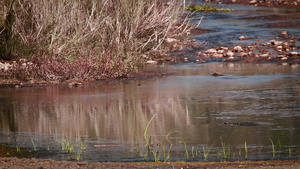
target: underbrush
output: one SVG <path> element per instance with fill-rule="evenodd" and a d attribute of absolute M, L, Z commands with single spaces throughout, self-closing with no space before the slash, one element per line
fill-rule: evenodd
<path fill-rule="evenodd" d="M 142 54 L 151 50 L 158 50 L 164 48 L 164 42 L 167 37 L 179 37 L 185 35 L 191 28 L 186 16 L 183 16 L 184 4 L 179 0 L 162 1 L 152 0 L 116 0 L 112 1 L 106 0 L 88 0 L 84 1 L 76 0 L 56 0 L 52 1 L 44 0 L 5 0 L 0 3 L 0 12 L 1 16 L 0 21 L 0 59 L 5 60 L 18 60 L 21 58 L 26 58 L 27 62 L 19 61 L 11 66 L 8 70 L 1 69 L 0 78 L 6 78 L 24 80 L 36 79 L 47 80 L 58 80 L 62 81 L 70 79 L 93 79 L 112 78 L 122 76 L 132 71 L 136 70 L 144 58 Z"/>

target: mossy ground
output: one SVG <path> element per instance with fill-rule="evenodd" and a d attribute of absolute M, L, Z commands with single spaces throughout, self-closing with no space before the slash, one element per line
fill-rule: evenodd
<path fill-rule="evenodd" d="M 194 12 L 201 11 L 210 11 L 221 12 L 219 11 L 228 12 L 233 11 L 233 9 L 225 8 L 217 8 L 211 5 L 202 5 L 204 6 L 196 5 L 192 5 L 190 6 L 185 10 Z"/>

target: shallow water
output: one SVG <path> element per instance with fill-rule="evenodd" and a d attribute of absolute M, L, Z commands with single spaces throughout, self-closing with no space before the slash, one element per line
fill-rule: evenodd
<path fill-rule="evenodd" d="M 259 40 L 268 41 L 272 39 L 277 39 L 278 35 L 283 31 L 288 31 L 292 35 L 299 35 L 300 26 L 300 10 L 296 8 L 286 8 L 264 7 L 253 7 L 238 5 L 234 5 L 222 4 L 218 5 L 212 4 L 215 6 L 222 8 L 229 8 L 235 10 L 231 12 L 196 12 L 192 20 L 196 23 L 198 23 L 203 15 L 205 15 L 199 27 L 205 29 L 212 30 L 212 32 L 203 35 L 193 36 L 199 42 L 207 42 L 206 49 L 213 47 L 224 46 L 230 47 L 239 44 L 251 44 L 256 42 L 259 43 L 263 42 Z M 237 39 L 241 36 L 249 36 L 250 39 L 242 41 Z M 204 4 L 200 1 L 196 1 L 201 5 Z M 274 24 L 276 23 L 282 23 L 280 24 Z M 297 45 L 300 45 L 298 42 Z"/>
<path fill-rule="evenodd" d="M 74 88 L 62 87 L 47 88 L 5 89 L 0 89 L 0 143 L 8 143 L 12 146 L 28 147 L 33 151 L 32 140 L 39 150 L 33 154 L 25 154 L 24 156 L 60 159 L 75 159 L 75 154 L 62 153 L 59 143 L 63 138 L 72 142 L 76 150 L 80 147 L 79 142 L 83 141 L 87 148 L 81 155 L 81 160 L 114 161 L 139 161 L 145 159 L 138 154 L 145 152 L 144 130 L 151 117 L 155 116 L 148 129 L 147 135 L 151 135 L 154 150 L 159 147 L 161 158 L 163 160 L 162 145 L 169 146 L 172 142 L 171 160 L 184 160 L 184 142 L 186 142 L 190 157 L 193 149 L 196 157 L 196 150 L 200 150 L 203 154 L 203 146 L 207 149 L 212 145 L 208 160 L 222 160 L 222 142 L 229 146 L 231 151 L 230 160 L 245 159 L 245 141 L 248 149 L 248 159 L 272 159 L 272 145 L 270 139 L 277 145 L 277 154 L 274 158 L 299 158 L 300 152 L 299 146 L 300 132 L 300 67 L 296 66 L 268 64 L 254 64 L 212 63 L 210 64 L 193 64 L 167 65 L 160 69 L 171 72 L 176 72 L 176 75 L 165 78 L 143 81 L 133 81 L 116 83 L 108 85 L 98 85 Z M 224 125 L 227 121 L 236 122 L 254 122 L 261 125 L 247 127 L 235 125 Z M 215 77 L 210 75 L 216 71 L 224 74 L 224 76 Z M 170 144 L 166 140 L 166 135 L 172 130 L 177 130 L 168 137 Z M 203 160 L 203 156 L 191 158 L 188 160 Z"/>
<path fill-rule="evenodd" d="M 168 150 L 172 143 L 170 160 L 186 160 L 184 143 L 186 143 L 190 161 L 204 161 L 203 154 L 210 149 L 207 161 L 215 161 L 224 160 L 223 147 L 231 160 L 300 159 L 300 67 L 296 65 L 217 63 L 204 64 L 186 63 L 160 67 L 150 66 L 146 69 L 173 72 L 172 76 L 150 80 L 133 81 L 87 86 L 82 86 L 75 88 L 63 87 L 41 88 L 0 89 L 0 143 L 5 143 L 12 147 L 27 147 L 32 153 L 9 153 L 17 156 L 49 158 L 60 160 L 75 160 L 80 153 L 80 160 L 95 161 L 143 161 L 146 150 L 144 132 L 148 122 L 155 115 L 145 136 L 151 136 L 151 140 L 153 151 L 159 150 L 160 160 L 164 160 L 163 145 Z M 262 24 L 275 22 L 262 19 L 249 19 L 263 13 L 267 16 L 274 15 L 298 14 L 300 12 L 289 9 L 279 10 L 275 8 L 253 8 L 236 5 L 219 6 L 237 9 L 230 13 L 207 13 L 200 27 L 214 31 L 206 34 L 192 36 L 199 42 L 208 41 L 206 48 L 221 46 L 229 46 L 242 42 L 237 40 L 239 36 L 244 35 L 252 37 L 258 35 L 263 39 L 273 39 L 285 29 L 294 34 L 299 33 L 299 28 L 269 28 Z M 63 141 L 71 141 L 75 152 L 69 153 L 60 149 Z M 252 122 L 260 125 L 253 126 L 225 125 L 224 122 Z M 215 72 L 219 72 L 225 75 L 217 77 L 210 76 Z M 86 149 L 79 153 L 81 141 Z M 201 17 L 202 13 L 196 13 L 195 22 Z M 253 38 L 241 43 L 253 43 Z M 149 160 L 153 160 L 153 155 L 149 155 Z M 276 154 L 273 153 L 272 141 Z M 36 145 L 38 151 L 33 151 Z"/>

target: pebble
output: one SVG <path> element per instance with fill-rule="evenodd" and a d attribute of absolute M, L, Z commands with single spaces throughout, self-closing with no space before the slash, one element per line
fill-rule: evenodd
<path fill-rule="evenodd" d="M 227 58 L 229 59 L 227 60 L 232 60 L 236 59 L 232 56 Z"/>
<path fill-rule="evenodd" d="M 215 53 L 216 54 L 211 55 L 211 57 L 216 58 L 222 58 L 223 56 L 223 54 L 219 54 Z"/>
<path fill-rule="evenodd" d="M 209 49 L 204 53 L 208 53 L 206 54 L 211 53 L 216 53 L 218 51 L 216 49 L 212 48 L 213 49 Z"/>
<path fill-rule="evenodd" d="M 286 55 L 278 55 L 277 58 L 282 58 L 286 57 Z"/>
<path fill-rule="evenodd" d="M 244 40 L 249 39 L 249 36 L 241 36 L 240 35 L 239 40 Z"/>
<path fill-rule="evenodd" d="M 239 55 L 239 57 L 247 57 L 248 55 L 249 54 L 245 52 L 241 52 Z"/>
<path fill-rule="evenodd" d="M 12 65 L 8 63 L 1 63 L 0 61 L 0 70 L 3 69 L 5 71 L 12 67 Z"/>
<path fill-rule="evenodd" d="M 235 45 L 234 50 L 238 52 L 243 51 L 242 47 L 240 46 L 236 46 Z"/>
<path fill-rule="evenodd" d="M 276 49 L 278 51 L 282 51 L 283 47 L 281 46 L 277 46 Z"/>
<path fill-rule="evenodd" d="M 181 41 L 173 38 L 166 38 L 165 41 L 167 43 L 175 43 Z"/>
<path fill-rule="evenodd" d="M 254 46 L 249 46 L 247 47 L 249 51 L 251 51 L 255 50 L 256 47 Z"/>
<path fill-rule="evenodd" d="M 146 64 L 157 64 L 157 61 L 152 60 L 148 60 L 147 62 L 146 60 Z"/>
<path fill-rule="evenodd" d="M 220 49 L 228 51 L 228 48 L 226 47 L 220 47 Z"/>
<path fill-rule="evenodd" d="M 198 52 L 198 56 L 203 57 L 207 57 L 207 54 L 200 52 Z"/>
<path fill-rule="evenodd" d="M 281 35 L 286 36 L 288 35 L 288 32 L 287 31 L 283 31 L 282 33 L 281 31 Z"/>
<path fill-rule="evenodd" d="M 213 76 L 223 76 L 223 74 L 216 72 L 211 75 Z"/>
<path fill-rule="evenodd" d="M 217 54 L 224 54 L 225 52 L 225 50 L 221 50 L 223 49 L 219 50 L 218 49 Z"/>
<path fill-rule="evenodd" d="M 226 54 L 227 57 L 233 57 L 234 55 L 234 53 L 232 51 L 228 51 Z"/>
<path fill-rule="evenodd" d="M 266 54 L 261 54 L 260 57 L 268 57 L 269 55 L 269 53 L 264 53 Z"/>
<path fill-rule="evenodd" d="M 291 52 L 289 53 L 291 56 L 295 56 L 300 54 L 297 52 Z"/>
<path fill-rule="evenodd" d="M 284 43 L 282 41 L 270 40 L 269 43 L 271 43 L 273 45 L 278 45 L 276 46 L 281 45 Z"/>
<path fill-rule="evenodd" d="M 241 36 L 237 39 L 241 40 L 245 40 L 246 39 L 245 36 Z"/>
<path fill-rule="evenodd" d="M 252 56 L 258 58 L 256 57 L 260 57 L 261 56 L 257 53 L 253 53 Z"/>

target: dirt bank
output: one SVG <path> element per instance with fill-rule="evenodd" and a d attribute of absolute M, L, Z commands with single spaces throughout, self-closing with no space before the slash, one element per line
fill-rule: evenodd
<path fill-rule="evenodd" d="M 170 169 L 187 169 L 204 168 L 215 169 L 219 168 L 228 169 L 240 168 L 263 169 L 270 168 L 279 169 L 283 168 L 288 169 L 300 169 L 300 161 L 259 161 L 251 162 L 247 161 L 239 162 L 197 162 L 193 163 L 185 162 L 158 162 L 154 163 L 154 162 L 149 163 L 115 162 L 106 162 L 102 163 L 98 162 L 83 162 L 61 161 L 56 161 L 48 159 L 33 159 L 35 158 L 29 159 L 25 158 L 21 159 L 17 158 L 0 158 L 0 169 L 9 169 L 11 168 L 16 169 L 20 168 L 24 169 L 29 168 L 27 169 L 38 168 L 44 169 L 59 168 L 68 168 L 72 169 L 81 168 L 103 168 L 107 169 L 118 168 L 128 168 L 133 169 L 137 168 L 150 169 L 155 168 L 155 169 L 159 168 Z"/>

